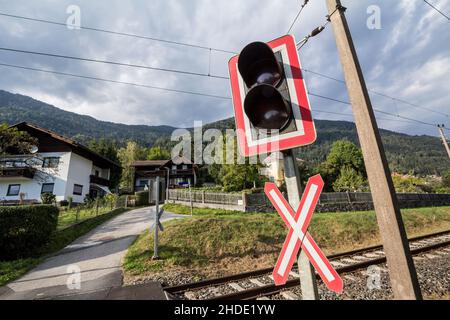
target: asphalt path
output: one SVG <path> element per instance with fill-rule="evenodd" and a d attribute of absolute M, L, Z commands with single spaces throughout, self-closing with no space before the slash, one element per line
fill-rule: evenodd
<path fill-rule="evenodd" d="M 122 261 L 129 247 L 140 234 L 147 229 L 153 227 L 155 219 L 155 207 L 131 210 L 120 215 L 96 228 L 78 239 L 55 255 L 49 258 L 21 278 L 8 284 L 0 289 L 0 299 L 52 299 L 56 297 L 67 295 L 82 295 L 122 286 Z M 186 217 L 170 213 L 165 213 L 160 222 Z"/>

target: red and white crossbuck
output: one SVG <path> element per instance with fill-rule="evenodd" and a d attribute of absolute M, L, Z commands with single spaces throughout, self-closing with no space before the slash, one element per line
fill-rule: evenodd
<path fill-rule="evenodd" d="M 273 273 L 274 280 L 276 285 L 282 285 L 286 283 L 300 248 L 304 250 L 312 264 L 328 288 L 332 291 L 340 294 L 343 290 L 343 282 L 339 275 L 332 266 L 324 254 L 307 231 L 308 227 L 317 204 L 324 185 L 323 179 L 320 175 L 316 175 L 309 180 L 297 211 L 295 212 L 283 196 L 275 184 L 271 183 L 267 183 L 265 187 L 265 192 L 269 199 L 285 222 L 289 229 L 289 233 L 285 242 Z"/>

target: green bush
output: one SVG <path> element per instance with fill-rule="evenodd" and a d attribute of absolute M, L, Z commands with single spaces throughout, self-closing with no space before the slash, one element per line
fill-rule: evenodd
<path fill-rule="evenodd" d="M 142 191 L 140 192 L 136 192 L 136 206 L 147 206 L 149 203 L 149 191 Z"/>
<path fill-rule="evenodd" d="M 55 203 L 56 199 L 56 196 L 54 194 L 48 193 L 43 193 L 41 196 L 42 203 L 45 205 L 49 205 Z"/>
<path fill-rule="evenodd" d="M 32 257 L 41 247 L 47 243 L 57 227 L 59 210 L 55 207 L 50 205 L 40 205 L 36 206 L 0 207 L 0 260 L 9 260 Z"/>

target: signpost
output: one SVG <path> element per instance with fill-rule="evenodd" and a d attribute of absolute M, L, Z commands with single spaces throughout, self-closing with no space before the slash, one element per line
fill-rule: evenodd
<path fill-rule="evenodd" d="M 309 180 L 299 206 L 295 213 L 274 183 L 267 183 L 265 189 L 265 193 L 280 215 L 289 229 L 289 232 L 274 270 L 273 275 L 276 285 L 282 285 L 286 283 L 296 258 L 298 252 L 301 248 L 309 259 L 328 288 L 332 291 L 340 294 L 343 290 L 343 281 L 334 269 L 324 254 L 307 231 L 310 222 L 321 193 L 323 189 L 324 183 L 320 175 L 316 175 Z"/>
<path fill-rule="evenodd" d="M 153 260 L 159 260 L 158 251 L 159 234 L 158 233 L 159 230 L 164 231 L 162 224 L 160 223 L 160 219 L 164 211 L 159 209 L 160 187 L 160 178 L 159 175 L 154 183 L 155 187 L 154 186 L 155 194 L 155 222 L 153 226 L 154 230 L 154 251 Z"/>
<path fill-rule="evenodd" d="M 285 179 L 291 207 L 297 208 L 301 193 L 300 179 L 296 160 L 292 149 L 314 143 L 317 135 L 311 113 L 310 105 L 298 55 L 295 38 L 290 34 L 267 43 L 257 42 L 247 45 L 238 56 L 233 57 L 229 63 L 229 67 L 233 101 L 240 154 L 247 157 L 261 154 L 282 151 L 284 156 L 285 170 Z M 311 265 L 308 256 L 302 251 L 299 258 L 299 271 L 303 299 L 314 300 L 319 298 L 314 270 Z"/>

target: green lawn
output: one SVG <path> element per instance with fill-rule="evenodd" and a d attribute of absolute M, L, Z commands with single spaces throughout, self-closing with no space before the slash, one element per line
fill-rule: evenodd
<path fill-rule="evenodd" d="M 66 228 L 75 224 L 109 212 L 112 210 L 109 206 L 103 206 L 98 208 L 98 213 L 96 208 L 87 208 L 83 207 L 70 209 L 70 210 L 66 209 L 61 211 L 58 220 L 58 230 Z"/>
<path fill-rule="evenodd" d="M 90 214 L 86 213 L 83 220 L 79 223 L 73 224 L 75 220 L 71 220 L 69 214 L 62 214 L 59 219 L 58 226 L 58 230 L 52 237 L 49 243 L 39 251 L 35 258 L 22 259 L 6 262 L 0 262 L 0 286 L 16 279 L 23 275 L 44 260 L 48 256 L 57 252 L 81 236 L 112 218 L 126 211 L 126 209 L 117 209 L 96 217 L 95 212 Z"/>
<path fill-rule="evenodd" d="M 163 261 L 151 261 L 153 253 L 152 247 L 153 236 L 147 232 L 140 236 L 130 248 L 125 259 L 124 267 L 127 277 L 149 275 L 174 269 L 184 271 L 195 272 L 207 276 L 216 276 L 235 273 L 273 266 L 287 234 L 287 230 L 279 216 L 275 214 L 247 214 L 213 210 L 217 214 L 207 214 L 208 209 L 195 209 L 196 215 L 192 218 L 167 222 L 165 231 L 161 233 L 159 253 Z M 375 212 L 331 213 L 317 214 L 313 217 L 309 231 L 327 254 L 335 253 L 380 243 Z M 409 237 L 450 229 L 450 207 L 439 207 L 401 210 Z M 179 206 L 165 206 L 166 210 L 176 213 L 185 213 L 190 208 Z"/>

